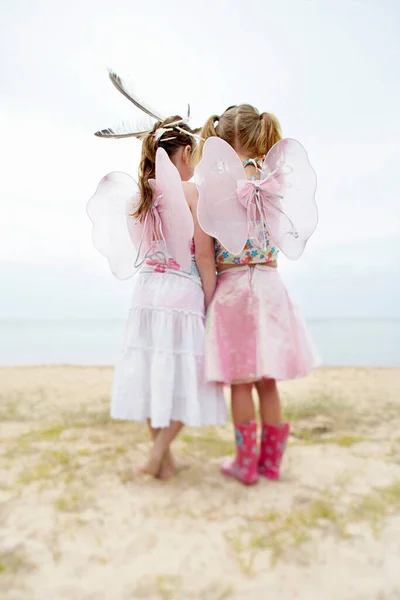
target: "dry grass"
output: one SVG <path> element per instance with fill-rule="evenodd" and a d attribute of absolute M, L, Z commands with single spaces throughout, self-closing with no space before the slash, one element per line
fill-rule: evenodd
<path fill-rule="evenodd" d="M 211 429 L 203 433 L 183 433 L 180 438 L 180 440 L 183 444 L 184 451 L 195 456 L 203 456 L 208 459 L 216 458 L 232 454 L 234 450 L 234 445 L 231 433 L 229 431 L 229 439 L 226 438 L 226 432 L 224 437 L 215 430 Z"/>
<path fill-rule="evenodd" d="M 328 491 L 321 493 L 319 497 L 310 501 L 301 511 L 294 509 L 289 513 L 274 511 L 270 511 L 263 515 L 258 515 L 257 519 L 252 519 L 250 523 L 242 527 L 237 531 L 226 534 L 226 539 L 235 556 L 236 560 L 244 575 L 254 575 L 254 562 L 260 552 L 268 552 L 270 565 L 274 566 L 279 560 L 286 560 L 291 549 L 296 549 L 310 541 L 313 530 L 321 530 L 342 539 L 351 538 L 348 529 L 352 523 L 363 522 L 369 523 L 375 534 L 379 531 L 379 527 L 387 515 L 396 511 L 400 511 L 400 480 L 386 486 L 374 489 L 371 493 L 355 499 L 349 504 L 344 506 Z"/>
<path fill-rule="evenodd" d="M 24 548 L 22 544 L 7 550 L 0 550 L 0 575 L 7 576 L 13 576 L 28 572 L 36 568 L 28 553 Z"/>
<path fill-rule="evenodd" d="M 157 600 L 189 600 L 195 596 L 188 596 L 182 589 L 182 578 L 178 576 L 172 576 L 164 574 L 160 574 L 150 577 L 144 577 L 135 589 L 132 597 L 138 600 L 152 598 L 157 598 Z M 211 586 L 207 585 L 203 586 L 199 583 L 197 589 L 196 597 L 200 600 L 230 600 L 234 590 L 231 584 L 224 585 L 217 582 Z"/>
<path fill-rule="evenodd" d="M 64 512 L 79 513 L 83 512 L 86 509 L 94 506 L 94 499 L 86 487 L 77 487 L 76 485 L 73 487 L 68 487 L 63 494 L 59 496 L 55 503 L 57 510 Z"/>
<path fill-rule="evenodd" d="M 295 440 L 291 445 L 298 443 L 306 445 L 327 444 L 331 444 L 349 448 L 359 443 L 367 441 L 367 436 L 342 433 L 331 435 L 322 434 L 317 431 L 303 431 L 295 428 L 292 435 Z"/>
<path fill-rule="evenodd" d="M 146 428 L 140 425 L 111 420 L 108 414 L 87 413 L 78 420 L 70 418 L 57 423 L 49 424 L 42 428 L 36 428 L 19 436 L 3 439 L 3 469 L 12 471 L 17 475 L 14 480 L 14 490 L 21 489 L 31 484 L 48 482 L 52 486 L 55 481 L 70 483 L 75 480 L 86 479 L 107 471 L 114 472 L 116 465 L 118 472 L 122 472 L 129 461 L 129 455 L 136 446 L 148 440 Z M 16 467 L 16 458 L 20 459 Z M 125 464 L 120 463 L 125 458 Z"/>
<path fill-rule="evenodd" d="M 356 416 L 354 408 L 349 405 L 338 393 L 322 392 L 320 393 L 314 393 L 305 399 L 301 401 L 294 399 L 284 401 L 284 418 L 290 421 L 297 421 L 307 419 L 312 419 L 321 416 L 329 417 L 338 422 L 344 422 L 348 423 L 354 420 Z"/>

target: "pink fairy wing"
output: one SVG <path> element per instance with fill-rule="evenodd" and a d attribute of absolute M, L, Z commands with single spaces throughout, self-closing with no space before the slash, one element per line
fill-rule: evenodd
<path fill-rule="evenodd" d="M 191 248 L 194 232 L 194 224 L 192 216 L 184 194 L 181 178 L 178 171 L 169 158 L 164 149 L 158 148 L 156 155 L 156 188 L 160 191 L 159 200 L 159 204 L 156 209 L 158 210 L 162 226 L 162 233 L 170 256 L 185 270 L 189 270 L 191 266 Z"/>
<path fill-rule="evenodd" d="M 92 237 L 96 249 L 107 258 L 112 272 L 117 279 L 126 279 L 132 276 L 136 270 L 135 265 L 142 236 L 148 238 L 144 233 L 144 224 L 136 224 L 132 216 L 138 201 L 138 191 L 135 182 L 128 174 L 121 172 L 112 172 L 104 177 L 100 182 L 95 193 L 87 204 L 87 213 L 92 222 Z M 147 251 L 150 247 L 148 239 L 144 239 L 142 245 L 142 252 Z"/>
<path fill-rule="evenodd" d="M 246 175 L 238 155 L 228 143 L 217 137 L 212 137 L 207 139 L 204 145 L 202 159 L 195 171 L 195 181 L 199 190 L 198 213 L 198 221 L 203 230 L 209 235 L 219 240 L 228 251 L 235 255 L 240 254 L 246 243 L 248 230 L 246 209 L 240 204 L 237 194 L 237 185 L 239 180 L 246 180 Z"/>
<path fill-rule="evenodd" d="M 317 181 L 315 172 L 310 164 L 307 153 L 304 148 L 297 140 L 287 138 L 280 141 L 273 146 L 266 156 L 262 169 L 260 180 L 260 188 L 267 192 L 263 195 L 265 211 L 267 218 L 267 227 L 272 240 L 289 259 L 296 260 L 302 255 L 306 244 L 316 227 L 318 220 L 318 213 L 315 198 Z"/>

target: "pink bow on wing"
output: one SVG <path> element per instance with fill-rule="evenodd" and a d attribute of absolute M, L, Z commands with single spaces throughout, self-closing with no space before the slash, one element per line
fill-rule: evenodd
<path fill-rule="evenodd" d="M 161 200 L 163 195 L 160 189 L 157 189 L 155 180 L 148 180 L 154 191 L 154 198 L 150 207 L 146 212 L 144 219 L 143 231 L 141 240 L 139 245 L 135 267 L 138 268 L 144 263 L 162 264 L 166 264 L 168 259 L 167 247 L 162 228 L 162 221 L 159 213 L 162 212 Z M 150 246 L 143 259 L 140 261 L 141 248 L 145 239 L 149 240 Z M 153 252 L 156 241 L 162 241 L 164 246 L 164 251 L 160 250 Z"/>
<path fill-rule="evenodd" d="M 275 238 L 274 232 L 277 228 L 279 215 L 277 213 L 277 209 L 270 199 L 276 199 L 277 195 L 271 190 L 273 182 L 269 180 L 260 181 L 254 180 L 238 181 L 237 193 L 239 202 L 247 210 L 248 237 L 254 241 L 264 253 L 267 249 L 267 230 Z"/>
<path fill-rule="evenodd" d="M 163 197 L 163 194 L 161 190 L 157 185 L 156 180 L 150 179 L 149 182 L 153 190 L 154 198 L 151 207 L 149 211 L 151 217 L 152 225 L 152 241 L 158 240 L 162 239 L 165 245 L 166 244 L 162 229 L 162 222 L 160 214 L 162 211 L 162 206 L 161 201 Z"/>
<path fill-rule="evenodd" d="M 165 272 L 166 268 L 177 270 L 180 270 L 180 266 L 173 258 L 169 258 L 168 254 L 167 245 L 163 231 L 161 215 L 159 214 L 163 211 L 162 204 L 163 193 L 157 185 L 155 180 L 149 180 L 150 184 L 153 189 L 154 199 L 151 206 L 146 215 L 145 228 L 150 227 L 150 231 L 148 232 L 151 242 L 151 249 L 146 255 L 145 260 L 147 265 L 156 267 L 156 272 Z M 160 251 L 152 252 L 154 245 L 158 241 L 162 241 L 164 246 L 164 252 Z"/>

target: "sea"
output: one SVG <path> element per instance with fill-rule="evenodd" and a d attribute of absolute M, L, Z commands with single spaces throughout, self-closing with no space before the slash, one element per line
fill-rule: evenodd
<path fill-rule="evenodd" d="M 118 355 L 123 339 L 125 322 L 118 319 L 91 320 L 0 320 L 0 366 L 47 365 L 112 365 Z M 315 320 L 311 319 L 306 322 L 317 345 L 325 365 L 336 366 L 400 367 L 400 319 L 375 320 L 371 319 L 333 319 Z"/>

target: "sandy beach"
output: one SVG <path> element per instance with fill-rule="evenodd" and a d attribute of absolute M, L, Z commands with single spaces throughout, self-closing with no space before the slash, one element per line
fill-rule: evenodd
<path fill-rule="evenodd" d="M 75 367 L 0 368 L 1 449 L 0 510 L 0 597 L 4 600 L 354 600 L 400 600 L 400 369 L 333 368 L 316 370 L 308 379 L 280 385 L 285 411 L 293 429 L 280 483 L 264 481 L 249 489 L 220 475 L 219 468 L 223 458 L 233 452 L 232 428 L 185 429 L 175 445 L 176 459 L 186 467 L 170 482 L 161 482 L 137 474 L 136 469 L 146 454 L 149 443 L 146 428 L 139 424 L 111 421 L 108 415 L 112 368 Z"/>

